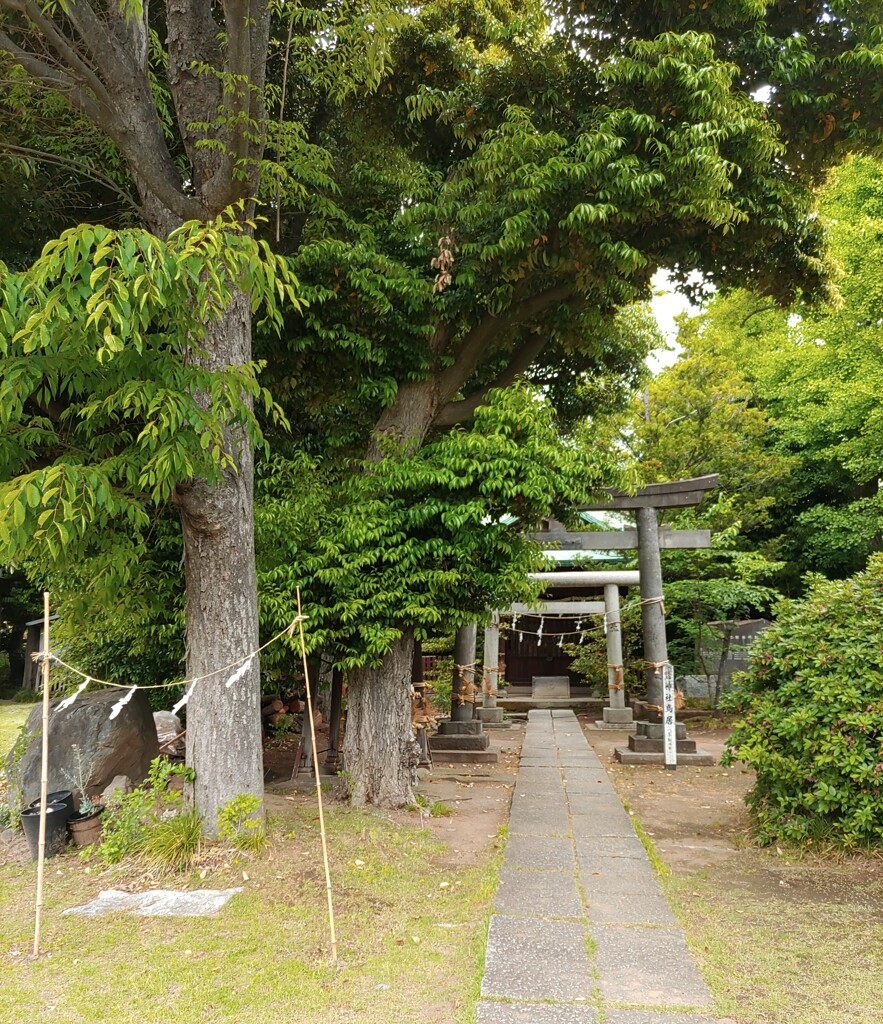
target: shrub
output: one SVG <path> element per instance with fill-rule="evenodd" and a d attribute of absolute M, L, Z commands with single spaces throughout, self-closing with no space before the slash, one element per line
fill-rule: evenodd
<path fill-rule="evenodd" d="M 218 836 L 240 850 L 255 853 L 265 848 L 268 842 L 264 822 L 255 816 L 260 811 L 262 800 L 254 794 L 239 794 L 225 805 L 218 814 Z"/>
<path fill-rule="evenodd" d="M 803 600 L 784 601 L 778 606 L 776 623 L 755 643 L 750 670 L 736 680 L 736 689 L 727 699 L 727 708 L 740 714 L 723 763 L 743 762 L 757 773 L 757 781 L 747 799 L 760 844 L 782 841 L 804 844 L 823 839 L 844 846 L 880 844 L 883 836 L 883 644 L 878 627 L 883 615 L 883 555 L 871 558 L 867 570 L 847 580 L 833 581 L 808 576 L 809 591 Z"/>
<path fill-rule="evenodd" d="M 170 812 L 176 815 L 182 810 L 183 794 L 178 789 L 169 789 L 169 783 L 176 775 L 192 782 L 193 770 L 159 757 L 152 761 L 148 775 L 143 785 L 126 794 L 116 793 L 106 808 L 102 821 L 102 839 L 96 851 L 106 864 L 116 864 L 126 857 L 143 853 L 151 832 L 163 822 Z"/>
<path fill-rule="evenodd" d="M 192 808 L 160 820 L 147 830 L 140 845 L 141 854 L 148 867 L 158 870 L 185 871 L 190 868 L 195 858 L 200 853 L 202 838 L 202 820 L 196 809 Z"/>

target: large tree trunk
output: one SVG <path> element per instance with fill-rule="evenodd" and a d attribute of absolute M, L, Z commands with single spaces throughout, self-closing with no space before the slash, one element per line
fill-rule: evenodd
<path fill-rule="evenodd" d="M 350 800 L 355 804 L 372 804 L 389 807 L 400 807 L 411 803 L 419 752 L 413 733 L 411 718 L 411 691 L 414 644 L 413 631 L 407 631 L 395 642 L 378 667 L 350 671 L 347 685 L 347 717 L 343 751 L 344 768 L 349 779 Z M 433 380 L 401 384 L 395 400 L 379 419 L 367 453 L 369 461 L 380 462 L 384 456 L 384 438 L 416 448 L 423 442 L 438 407 L 438 388 Z"/>
<path fill-rule="evenodd" d="M 380 667 L 354 670 L 348 674 L 346 733 L 344 743 L 344 767 L 349 778 L 350 798 L 354 804 L 372 804 L 385 807 L 400 807 L 411 803 L 419 754 L 411 726 L 411 685 L 414 641 L 413 632 L 407 631 L 391 648 Z"/>
<path fill-rule="evenodd" d="M 197 479 L 177 488 L 177 497 L 183 529 L 185 564 L 188 678 L 201 677 L 240 660 L 258 647 L 258 616 L 253 523 L 253 456 L 249 440 L 239 431 L 229 431 L 227 441 L 236 463 L 216 486 Z M 194 799 L 209 832 L 215 831 L 218 811 L 239 794 L 263 795 L 259 659 L 255 658 L 247 675 L 228 689 L 224 684 L 234 668 L 195 684 L 187 705 L 187 762 L 195 769 Z M 204 344 L 210 369 L 247 362 L 251 353 L 251 317 L 248 297 L 239 293 L 220 321 L 211 324 Z"/>

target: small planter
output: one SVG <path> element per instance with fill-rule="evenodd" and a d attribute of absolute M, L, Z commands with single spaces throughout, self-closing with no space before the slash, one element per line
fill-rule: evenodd
<path fill-rule="evenodd" d="M 46 803 L 45 857 L 49 858 L 63 851 L 67 842 L 67 832 L 65 827 L 68 820 L 68 807 L 63 803 Z M 32 860 L 39 860 L 40 806 L 26 808 L 21 815 L 22 826 L 27 840 Z"/>
<path fill-rule="evenodd" d="M 86 816 L 74 815 L 68 820 L 67 825 L 75 846 L 79 848 L 84 848 L 94 844 L 100 840 L 102 832 L 102 822 L 101 818 L 104 808 L 100 807 Z"/>
<path fill-rule="evenodd" d="M 47 805 L 55 803 L 59 803 L 64 804 L 67 809 L 67 818 L 71 817 L 75 812 L 75 807 L 73 794 L 71 790 L 58 791 L 47 793 Z M 39 797 L 29 803 L 28 808 L 39 808 L 41 801 Z"/>

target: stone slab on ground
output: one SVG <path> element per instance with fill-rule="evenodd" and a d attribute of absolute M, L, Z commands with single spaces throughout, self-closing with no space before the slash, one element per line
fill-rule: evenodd
<path fill-rule="evenodd" d="M 537 806 L 534 801 L 514 804 L 510 815 L 509 828 L 510 835 L 553 836 L 569 836 L 571 832 L 570 820 L 565 807 L 553 805 L 549 806 Z"/>
<path fill-rule="evenodd" d="M 648 1010 L 608 1010 L 606 1016 L 606 1024 L 724 1024 L 715 1018 L 705 1015 L 687 1014 Z"/>
<path fill-rule="evenodd" d="M 514 835 L 508 841 L 504 857 L 505 867 L 572 872 L 577 870 L 572 840 L 563 838 Z"/>
<path fill-rule="evenodd" d="M 586 896 L 590 922 L 600 924 L 639 925 L 677 927 L 678 922 L 667 901 L 660 892 L 654 892 L 646 886 L 636 890 L 613 892 L 594 887 Z"/>
<path fill-rule="evenodd" d="M 584 907 L 577 887 L 575 874 L 567 872 L 547 871 L 531 871 L 504 869 L 500 873 L 501 882 L 495 897 L 495 911 L 500 915 L 522 917 L 546 917 L 583 919 Z"/>
<path fill-rule="evenodd" d="M 708 990 L 686 946 L 682 930 L 677 928 L 605 925 L 590 925 L 590 933 L 596 944 L 596 962 L 602 994 L 606 1000 L 628 1004 L 703 1007 L 711 1002 Z"/>
<path fill-rule="evenodd" d="M 495 1002 L 483 1000 L 478 1005 L 477 1024 L 597 1024 L 598 1018 L 596 1011 L 591 1006 L 560 1003 L 527 1003 Z"/>
<path fill-rule="evenodd" d="M 436 751 L 435 760 L 441 763 L 451 764 L 458 763 L 490 763 L 495 764 L 499 762 L 498 752 L 491 750 L 458 751 L 454 750 Z"/>
<path fill-rule="evenodd" d="M 615 758 L 624 765 L 664 765 L 664 754 L 632 751 L 626 748 L 615 748 Z M 696 753 L 678 753 L 677 762 L 679 766 L 712 766 L 717 763 L 716 758 L 709 752 L 698 747 Z"/>
<path fill-rule="evenodd" d="M 585 813 L 572 813 L 571 818 L 572 833 L 575 838 L 606 837 L 629 837 L 634 836 L 634 830 L 631 819 L 621 808 L 617 811 L 610 811 L 605 802 L 599 802 L 598 810 Z"/>
<path fill-rule="evenodd" d="M 592 994 L 593 982 L 586 947 L 584 923 L 533 918 L 526 919 L 493 915 L 489 931 L 485 974 L 481 986 L 481 997 L 492 996 L 509 999 L 570 1001 L 589 998 Z"/>
<path fill-rule="evenodd" d="M 98 897 L 86 904 L 65 910 L 64 914 L 95 916 L 118 912 L 130 912 L 140 916 L 170 917 L 175 916 L 194 917 L 215 915 L 234 895 L 243 891 L 240 887 L 224 890 L 197 890 L 189 891 L 151 890 L 140 893 L 130 893 L 117 890 L 105 890 L 100 892 Z"/>

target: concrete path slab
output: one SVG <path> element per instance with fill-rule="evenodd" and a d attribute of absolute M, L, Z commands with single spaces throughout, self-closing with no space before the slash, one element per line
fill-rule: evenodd
<path fill-rule="evenodd" d="M 703 1015 L 664 1012 L 648 1010 L 610 1010 L 606 1016 L 606 1024 L 718 1024 L 716 1018 Z"/>
<path fill-rule="evenodd" d="M 492 996 L 500 998 L 570 1002 L 589 999 L 594 987 L 587 951 L 585 926 L 583 922 L 562 921 L 536 918 L 527 919 L 494 915 L 491 920 L 486 959 L 486 968 L 481 988 L 482 997 Z"/>
<path fill-rule="evenodd" d="M 595 960 L 604 999 L 612 1002 L 649 1005 L 702 1007 L 710 1004 L 711 1000 L 706 986 L 686 946 L 682 931 L 678 928 L 625 927 L 612 925 L 592 925 L 589 931 L 597 946 Z"/>
<path fill-rule="evenodd" d="M 490 930 L 477 1021 L 482 1024 L 638 1024 L 717 1024 L 706 1009 L 712 1002 L 644 848 L 601 763 L 587 743 L 571 710 L 531 710 L 512 803 L 507 847 Z"/>
<path fill-rule="evenodd" d="M 599 1019 L 594 1008 L 586 1005 L 562 1004 L 492 1002 L 483 1001 L 479 1003 L 477 1020 L 478 1024 L 597 1024 Z"/>
<path fill-rule="evenodd" d="M 572 838 L 513 835 L 508 840 L 504 856 L 504 865 L 509 868 L 520 868 L 576 872 L 576 864 Z"/>
<path fill-rule="evenodd" d="M 495 910 L 498 915 L 521 917 L 544 917 L 584 919 L 585 911 L 574 874 L 565 872 L 529 871 L 503 868 L 500 873 L 501 882 L 495 897 Z"/>

